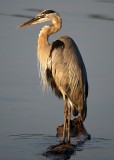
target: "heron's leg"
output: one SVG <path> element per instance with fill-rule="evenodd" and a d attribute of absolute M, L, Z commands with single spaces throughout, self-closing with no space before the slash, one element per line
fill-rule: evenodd
<path fill-rule="evenodd" d="M 70 125 L 71 113 L 71 108 L 69 102 L 68 103 L 68 143 L 70 143 Z"/>
<path fill-rule="evenodd" d="M 68 109 L 67 108 L 67 100 L 68 99 L 64 98 L 64 121 L 63 134 L 63 138 L 62 142 L 65 143 L 66 130 L 66 126 L 67 116 Z"/>

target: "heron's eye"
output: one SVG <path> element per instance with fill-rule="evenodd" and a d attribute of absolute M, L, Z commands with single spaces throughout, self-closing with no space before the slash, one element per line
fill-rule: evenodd
<path fill-rule="evenodd" d="M 46 16 L 43 14 L 39 17 L 44 18 Z"/>
<path fill-rule="evenodd" d="M 45 18 L 45 16 L 46 15 L 42 14 L 36 17 L 40 18 Z"/>

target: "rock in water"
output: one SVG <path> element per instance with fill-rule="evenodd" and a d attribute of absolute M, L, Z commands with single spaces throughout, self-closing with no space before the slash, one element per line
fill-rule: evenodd
<path fill-rule="evenodd" d="M 91 137 L 90 135 L 85 128 L 83 122 L 78 118 L 80 117 L 76 117 L 76 118 L 70 121 L 70 125 L 71 137 L 74 137 L 78 139 L 81 138 L 83 142 L 88 139 L 88 140 L 92 138 Z M 57 138 L 58 136 L 61 140 L 63 133 L 63 124 L 57 127 Z M 67 136 L 67 133 L 66 134 Z"/>
<path fill-rule="evenodd" d="M 62 144 L 53 145 L 47 148 L 47 150 L 43 155 L 47 157 L 50 157 L 51 159 L 58 160 L 65 160 L 70 158 L 72 154 L 74 154 L 76 150 L 76 145 L 72 144 L 66 144 L 68 143 L 63 144 L 61 143 Z"/>
<path fill-rule="evenodd" d="M 71 137 L 73 137 L 78 141 L 73 141 L 73 144 L 69 144 L 65 143 L 66 144 L 61 143 L 56 145 L 53 145 L 47 148 L 47 150 L 43 155 L 47 157 L 50 157 L 51 159 L 58 160 L 65 160 L 70 158 L 72 154 L 74 154 L 77 149 L 78 151 L 78 146 L 83 143 L 88 139 L 88 140 L 91 139 L 90 133 L 89 135 L 88 133 L 79 117 L 77 118 L 76 118 L 72 120 L 71 119 L 70 125 Z M 63 135 L 63 124 L 57 127 L 57 137 L 59 137 L 61 139 Z M 66 134 L 67 136 L 67 133 Z M 72 138 L 71 139 L 72 141 Z"/>

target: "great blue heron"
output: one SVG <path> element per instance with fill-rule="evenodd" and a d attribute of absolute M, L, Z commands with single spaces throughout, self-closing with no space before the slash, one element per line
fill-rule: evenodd
<path fill-rule="evenodd" d="M 67 142 L 70 143 L 70 127 L 71 109 L 72 107 L 72 112 L 74 116 L 80 116 L 81 120 L 84 121 L 86 117 L 87 111 L 87 104 L 86 104 L 88 93 L 88 83 L 86 69 L 80 53 L 78 48 L 73 39 L 67 36 L 64 36 L 60 37 L 56 40 L 50 44 L 49 45 L 48 39 L 50 35 L 55 33 L 59 31 L 61 29 L 62 25 L 62 20 L 59 14 L 56 12 L 52 10 L 44 10 L 32 19 L 19 26 L 20 28 L 33 24 L 35 24 L 47 21 L 51 21 L 52 23 L 53 24 L 45 25 L 42 29 L 38 37 L 38 42 L 37 40 L 38 46 L 37 53 L 40 64 L 40 72 L 44 88 L 48 84 L 50 85 L 53 91 L 59 98 L 62 97 L 64 101 L 64 117 L 63 142 L 65 143 L 66 132 L 68 135 Z"/>

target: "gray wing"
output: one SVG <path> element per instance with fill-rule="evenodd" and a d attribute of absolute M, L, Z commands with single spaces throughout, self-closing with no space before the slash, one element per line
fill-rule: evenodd
<path fill-rule="evenodd" d="M 86 99 L 88 94 L 88 88 L 87 77 L 85 67 L 82 58 L 78 49 L 76 45 L 72 39 L 68 37 L 61 37 L 53 43 L 51 48 L 49 62 L 48 62 L 47 77 L 48 82 L 50 83 L 53 90 L 56 94 L 56 95 L 60 97 L 61 95 L 61 90 L 65 93 L 72 102 L 73 104 L 78 106 L 80 102 L 82 99 Z"/>

